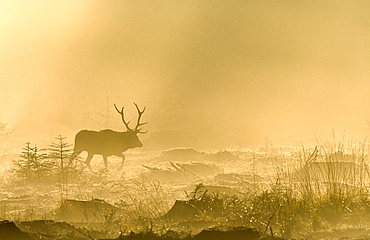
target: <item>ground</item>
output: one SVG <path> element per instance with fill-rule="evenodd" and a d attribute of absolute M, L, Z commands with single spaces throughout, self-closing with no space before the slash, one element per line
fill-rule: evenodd
<path fill-rule="evenodd" d="M 340 185 L 340 195 L 329 187 L 335 184 L 317 180 L 309 186 L 317 184 L 325 188 L 325 194 L 312 191 L 315 201 L 309 201 L 302 195 L 306 190 L 307 180 L 292 180 L 295 173 L 304 168 L 304 162 L 311 161 L 314 153 L 316 161 L 333 161 L 348 160 L 348 156 L 320 154 L 315 149 L 281 148 L 241 149 L 227 149 L 208 151 L 202 151 L 195 149 L 170 149 L 163 151 L 127 151 L 123 172 L 116 171 L 122 160 L 110 156 L 108 169 L 104 170 L 103 159 L 99 156 L 95 156 L 92 162 L 93 174 L 87 168 L 63 181 L 30 183 L 16 181 L 9 170 L 9 160 L 2 162 L 4 182 L 0 202 L 0 216 L 5 220 L 13 221 L 23 231 L 30 232 L 35 236 L 44 230 L 34 230 L 25 223 L 40 220 L 51 220 L 47 226 L 53 226 L 56 230 L 47 233 L 54 236 L 58 230 L 60 235 L 80 235 L 81 239 L 89 236 L 95 239 L 109 238 L 114 239 L 128 235 L 130 232 L 162 235 L 173 231 L 194 236 L 206 229 L 222 226 L 251 228 L 267 237 L 299 238 L 315 239 L 329 237 L 334 240 L 344 237 L 362 239 L 370 234 L 366 226 L 370 221 L 370 207 L 366 185 L 361 187 L 362 194 L 349 198 L 348 188 Z M 71 212 L 77 213 L 76 218 L 70 218 L 60 213 L 66 209 L 66 200 Z M 352 159 L 357 164 L 361 163 L 357 159 L 362 153 L 358 152 Z M 60 228 L 54 227 L 58 222 L 68 224 Z M 361 184 L 366 183 L 364 174 Z M 352 176 L 352 182 L 357 179 Z"/>

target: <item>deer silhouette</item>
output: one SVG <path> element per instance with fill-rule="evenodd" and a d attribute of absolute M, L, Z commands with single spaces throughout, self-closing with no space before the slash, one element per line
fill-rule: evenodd
<path fill-rule="evenodd" d="M 72 155 L 75 159 L 81 152 L 86 151 L 88 155 L 85 162 L 88 168 L 92 171 L 90 164 L 92 159 L 95 154 L 102 155 L 103 157 L 105 168 L 106 170 L 108 167 L 108 162 L 107 157 L 115 155 L 122 158 L 122 162 L 117 171 L 122 171 L 125 158 L 123 153 L 129 149 L 143 146 L 137 135 L 147 133 L 145 132 L 141 131 L 140 127 L 148 122 L 140 123 L 141 118 L 146 108 L 145 106 L 142 111 L 141 111 L 136 103 L 134 103 L 138 113 L 138 117 L 137 122 L 135 128 L 129 128 L 130 121 L 126 123 L 124 116 L 124 107 L 122 107 L 120 111 L 114 103 L 115 109 L 121 116 L 123 122 L 126 127 L 127 131 L 123 132 L 114 131 L 110 129 L 100 130 L 101 131 L 87 130 L 82 130 L 77 133 L 75 137 L 74 151 Z"/>

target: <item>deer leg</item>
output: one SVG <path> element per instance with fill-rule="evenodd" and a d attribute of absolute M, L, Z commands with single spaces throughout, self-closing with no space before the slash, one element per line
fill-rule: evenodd
<path fill-rule="evenodd" d="M 103 155 L 103 157 L 105 169 L 108 169 L 108 165 L 107 156 L 105 155 Z"/>
<path fill-rule="evenodd" d="M 81 150 L 77 150 L 75 149 L 71 156 L 71 159 L 73 160 L 83 151 Z"/>
<path fill-rule="evenodd" d="M 123 168 L 124 161 L 125 159 L 125 155 L 121 154 L 120 156 L 122 159 L 122 161 L 120 167 L 119 166 L 118 171 L 121 171 Z"/>
<path fill-rule="evenodd" d="M 85 162 L 90 171 L 92 171 L 92 169 L 90 165 L 90 163 L 94 155 L 95 154 L 88 153 L 88 155 Z"/>

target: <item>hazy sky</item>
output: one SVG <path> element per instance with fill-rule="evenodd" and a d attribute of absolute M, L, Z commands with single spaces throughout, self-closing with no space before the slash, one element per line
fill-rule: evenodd
<path fill-rule="evenodd" d="M 192 132 L 209 142 L 211 146 L 249 146 L 262 143 L 268 138 L 277 145 L 312 138 L 316 135 L 324 137 L 334 129 L 340 136 L 345 129 L 349 137 L 362 138 L 369 135 L 370 128 L 367 124 L 370 114 L 370 4 L 368 0 L 359 1 L 298 1 L 294 0 L 274 1 L 241 0 L 237 1 L 125 1 L 121 0 L 111 1 L 28 1 L 2 0 L 0 4 L 0 121 L 8 124 L 15 129 L 14 138 L 36 141 L 49 141 L 59 134 L 66 136 L 72 141 L 75 133 L 82 129 L 96 129 L 111 128 L 117 130 L 125 130 L 114 110 L 113 103 L 126 107 L 127 117 L 135 121 L 136 113 L 132 101 L 148 108 L 142 119 L 150 121 L 146 127 L 149 133 L 167 130 Z M 110 117 L 107 123 L 107 105 Z"/>

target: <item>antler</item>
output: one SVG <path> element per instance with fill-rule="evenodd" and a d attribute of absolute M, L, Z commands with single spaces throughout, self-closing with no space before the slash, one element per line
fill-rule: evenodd
<path fill-rule="evenodd" d="M 115 104 L 114 105 L 114 106 L 117 111 L 121 116 L 122 120 L 126 127 L 128 131 L 135 131 L 129 127 L 130 120 L 129 122 L 127 122 L 125 121 L 124 116 L 124 111 L 123 113 L 124 107 L 122 107 L 121 111 L 119 110 Z"/>
<path fill-rule="evenodd" d="M 135 102 L 134 104 L 137 110 L 139 115 L 138 118 L 136 126 L 134 131 L 138 132 L 136 133 L 141 133 L 143 134 L 147 132 L 147 131 L 142 132 L 144 131 L 141 131 L 141 129 L 139 127 L 148 123 L 149 122 L 140 123 L 140 120 L 142 115 L 146 109 L 146 108 L 145 106 L 141 112 L 137 104 Z"/>
<path fill-rule="evenodd" d="M 141 129 L 139 127 L 148 123 L 149 122 L 140 123 L 141 118 L 146 108 L 145 106 L 141 112 L 136 102 L 134 104 L 138 112 L 139 117 L 138 115 L 137 123 L 135 129 L 130 128 L 129 125 L 130 121 L 126 122 L 124 118 L 124 111 L 123 113 L 124 108 L 123 106 L 121 110 L 120 111 L 114 103 L 114 106 L 117 111 L 121 116 L 122 120 L 126 127 L 128 131 L 133 131 L 137 133 L 141 133 L 143 134 L 147 132 L 148 131 L 141 131 Z"/>

